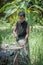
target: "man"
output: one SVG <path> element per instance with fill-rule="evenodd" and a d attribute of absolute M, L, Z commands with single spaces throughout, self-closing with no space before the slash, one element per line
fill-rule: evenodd
<path fill-rule="evenodd" d="M 24 49 L 24 53 L 26 57 L 28 54 L 28 42 L 29 30 L 29 24 L 28 24 L 26 20 L 25 22 L 25 12 L 19 12 L 18 15 L 19 20 L 15 23 L 14 28 L 14 35 L 16 39 L 16 41 L 20 43 L 21 47 L 22 45 Z"/>

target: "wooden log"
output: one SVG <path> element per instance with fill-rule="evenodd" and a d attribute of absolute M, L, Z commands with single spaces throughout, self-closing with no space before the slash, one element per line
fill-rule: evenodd
<path fill-rule="evenodd" d="M 14 59 L 13 64 L 14 65 L 18 65 L 18 53 L 17 53 Z"/>
<path fill-rule="evenodd" d="M 4 47 L 2 45 L 3 50 L 10 50 L 17 51 L 16 56 L 14 58 L 13 65 L 18 65 L 18 56 L 20 49 L 24 48 L 22 47 L 17 44 L 11 44 L 10 46 L 5 44 Z"/>

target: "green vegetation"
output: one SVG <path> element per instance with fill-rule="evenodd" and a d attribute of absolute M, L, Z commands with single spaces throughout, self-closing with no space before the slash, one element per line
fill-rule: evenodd
<path fill-rule="evenodd" d="M 10 1 L 5 0 L 1 2 L 0 5 L 0 47 L 1 45 L 1 44 L 5 43 L 10 45 L 10 44 L 14 43 L 16 39 L 14 38 L 13 31 L 13 27 L 14 23 L 18 20 L 18 15 L 17 15 L 19 11 L 25 11 L 26 15 L 26 19 L 30 25 L 31 27 L 29 35 L 29 39 L 30 53 L 30 57 L 32 65 L 43 65 L 43 28 L 38 27 L 38 28 L 35 27 L 36 25 L 39 26 L 43 26 L 43 1 L 41 0 L 28 0 L 30 1 L 26 0 L 18 0 L 20 1 L 16 0 L 11 1 L 9 0 Z M 3 4 L 4 1 L 4 6 Z M 34 26 L 35 28 L 32 27 Z M 3 16 L 3 14 L 4 14 L 4 15 Z"/>
<path fill-rule="evenodd" d="M 31 32 L 30 30 L 29 42 L 30 46 L 30 53 L 31 61 L 33 64 L 34 65 L 43 65 L 43 28 L 37 28 L 39 29 L 35 28 L 34 29 L 33 28 Z"/>
<path fill-rule="evenodd" d="M 17 13 L 20 11 L 25 11 L 26 15 L 26 20 L 29 21 L 30 25 L 36 25 L 34 24 L 43 26 L 43 21 L 42 23 L 43 19 L 43 3 L 42 5 L 43 1 L 41 0 L 32 0 L 34 1 L 30 0 L 29 1 L 27 0 L 21 0 L 17 1 L 19 0 L 15 0 L 11 2 L 10 1 L 4 5 L 4 6 L 0 8 L 0 12 L 1 14 L 4 13 L 4 15 L 5 19 L 9 19 L 10 17 L 9 23 L 10 21 L 12 25 L 13 23 L 11 22 L 16 22 L 18 17 L 17 18 Z M 5 0 L 5 1 L 6 1 L 7 0 Z M 12 19 L 12 20 L 11 21 L 11 19 Z"/>
<path fill-rule="evenodd" d="M 31 63 L 34 65 L 43 65 L 43 29 L 41 28 L 32 28 L 34 29 L 30 30 L 29 41 L 30 51 L 30 55 Z M 4 29 L 6 30 L 1 30 L 0 33 L 1 37 L 2 41 L 1 39 L 1 45 L 2 43 L 11 44 L 15 42 L 15 39 L 13 33 L 13 29 Z"/>

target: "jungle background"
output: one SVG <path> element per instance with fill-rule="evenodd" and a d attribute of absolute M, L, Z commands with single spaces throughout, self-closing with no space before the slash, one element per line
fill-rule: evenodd
<path fill-rule="evenodd" d="M 13 33 L 13 26 L 16 21 L 17 23 L 18 17 L 18 15 L 17 15 L 19 11 L 25 11 L 26 15 L 26 19 L 30 25 L 29 38 L 30 54 L 31 64 L 34 65 L 43 65 L 43 0 L 0 0 L 0 47 L 1 45 L 1 44 L 5 43 L 10 45 L 11 44 L 16 41 L 15 40 Z"/>

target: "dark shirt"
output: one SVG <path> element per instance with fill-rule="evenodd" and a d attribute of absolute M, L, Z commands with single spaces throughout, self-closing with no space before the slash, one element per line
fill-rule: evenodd
<path fill-rule="evenodd" d="M 26 29 L 28 24 L 25 20 L 23 23 L 20 23 L 19 20 L 16 24 L 17 28 L 16 27 L 16 32 L 18 36 L 17 40 L 19 40 L 25 38 L 26 34 Z"/>

